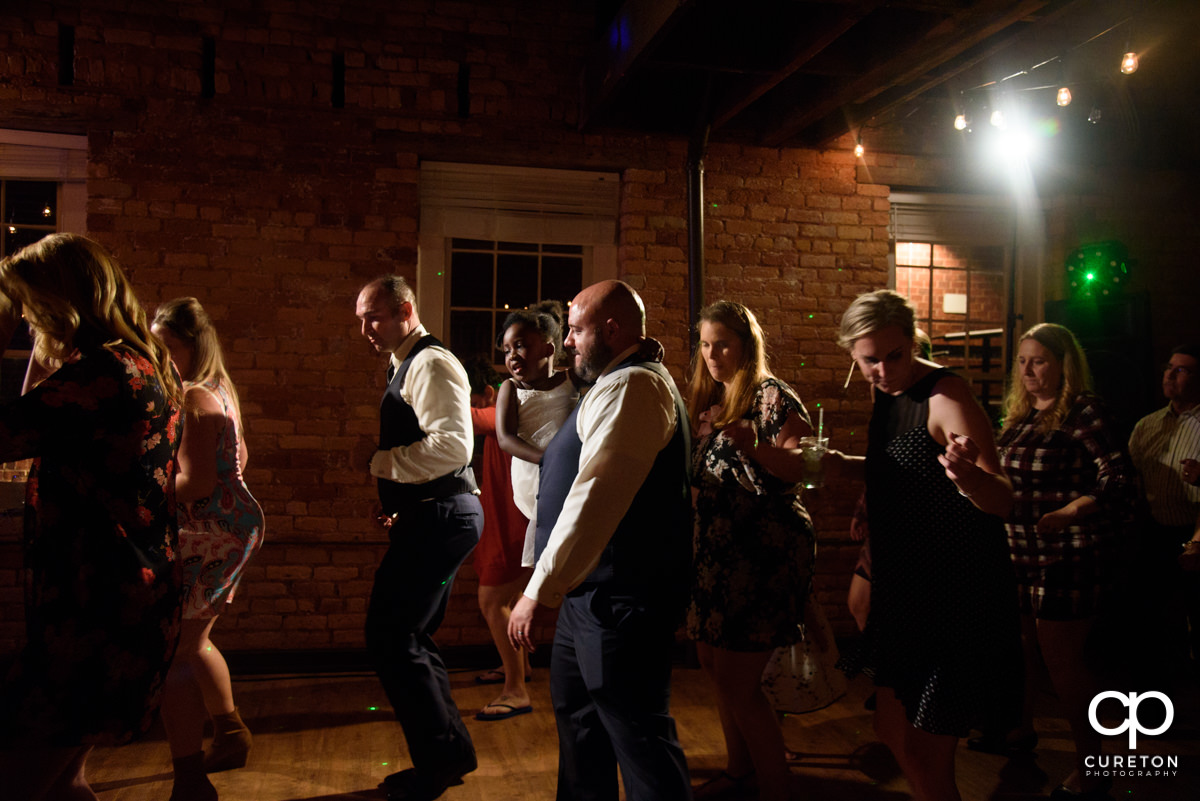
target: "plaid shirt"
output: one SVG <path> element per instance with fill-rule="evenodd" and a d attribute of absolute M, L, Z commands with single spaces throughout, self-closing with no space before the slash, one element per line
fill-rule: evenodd
<path fill-rule="evenodd" d="M 1132 517 L 1134 506 L 1134 469 L 1122 442 L 1116 438 L 1112 418 L 1098 397 L 1084 392 L 1075 401 L 1059 428 L 1045 435 L 1035 426 L 1036 409 L 1019 423 L 1003 431 L 999 440 L 1001 463 L 1014 487 L 1014 505 L 1006 526 L 1014 562 L 1043 565 L 1070 559 L 1084 549 L 1108 545 Z M 1100 507 L 1060 533 L 1038 534 L 1035 527 L 1041 517 L 1085 495 L 1094 498 Z"/>

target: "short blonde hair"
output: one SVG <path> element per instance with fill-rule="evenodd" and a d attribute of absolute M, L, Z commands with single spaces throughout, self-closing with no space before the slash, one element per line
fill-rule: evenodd
<path fill-rule="evenodd" d="M 893 325 L 900 327 L 905 336 L 911 340 L 915 340 L 916 332 L 916 309 L 906 297 L 892 290 L 883 289 L 859 295 L 851 304 L 843 315 L 840 326 L 838 344 L 849 351 L 857 339 L 868 334 Z"/>

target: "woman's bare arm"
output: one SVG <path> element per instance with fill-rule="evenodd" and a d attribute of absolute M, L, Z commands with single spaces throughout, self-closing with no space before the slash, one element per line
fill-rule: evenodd
<path fill-rule="evenodd" d="M 541 461 L 542 451 L 521 439 L 517 434 L 518 427 L 517 398 L 512 380 L 506 380 L 501 385 L 497 394 L 496 409 L 496 429 L 497 439 L 501 449 L 514 457 L 536 464 Z"/>

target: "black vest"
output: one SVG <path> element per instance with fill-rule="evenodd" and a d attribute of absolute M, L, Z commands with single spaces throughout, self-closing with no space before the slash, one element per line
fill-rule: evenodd
<path fill-rule="evenodd" d="M 661 363 L 626 361 L 614 369 L 643 369 L 658 373 L 670 386 L 675 402 L 677 422 L 674 434 L 658 455 L 650 471 L 601 556 L 598 565 L 572 593 L 582 592 L 599 583 L 681 606 L 686 599 L 691 577 L 693 524 L 690 490 L 690 434 L 686 409 L 672 379 Z M 545 450 L 541 463 L 534 555 L 540 559 L 577 474 L 582 444 L 576 428 L 577 406 Z"/>
<path fill-rule="evenodd" d="M 391 376 L 380 406 L 380 427 L 379 450 L 387 450 L 400 446 L 406 446 L 425 438 L 427 434 L 420 427 L 416 413 L 401 395 L 407 373 L 414 358 L 427 347 L 443 347 L 435 337 L 428 335 L 420 338 Z M 379 497 L 385 513 L 392 514 L 410 503 L 477 491 L 472 468 L 467 464 L 450 473 L 422 484 L 405 484 L 382 478 L 377 479 Z"/>

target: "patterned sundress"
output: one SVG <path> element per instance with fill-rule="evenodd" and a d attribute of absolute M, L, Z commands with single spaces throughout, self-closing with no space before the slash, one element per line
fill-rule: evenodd
<path fill-rule="evenodd" d="M 224 384 L 214 381 L 199 386 L 215 395 L 220 402 L 224 412 L 218 440 L 216 488 L 208 497 L 188 504 L 179 504 L 180 553 L 187 595 L 183 616 L 189 619 L 213 617 L 221 613 L 226 603 L 231 602 L 244 567 L 261 545 L 264 528 L 264 514 L 244 482 L 238 453 L 241 434 L 232 397 Z"/>

